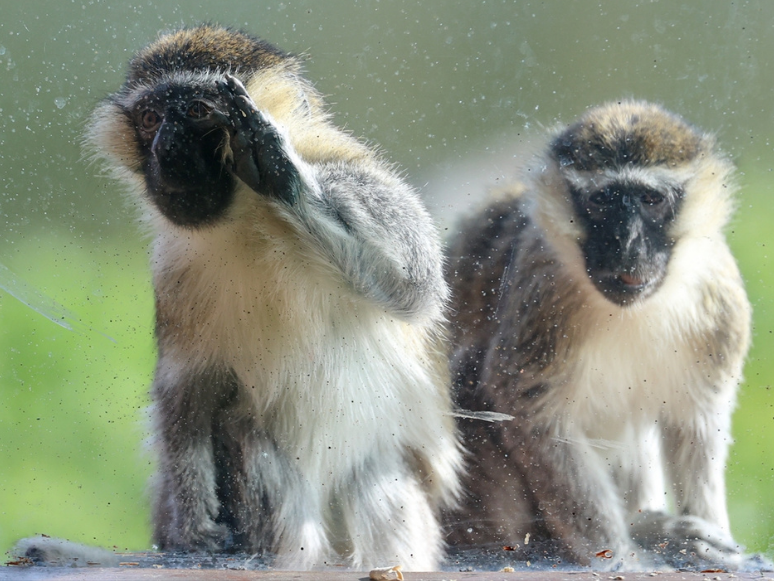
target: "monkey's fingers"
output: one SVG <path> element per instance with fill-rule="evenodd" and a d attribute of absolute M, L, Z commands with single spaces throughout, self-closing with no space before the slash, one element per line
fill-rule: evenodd
<path fill-rule="evenodd" d="M 252 136 L 242 129 L 243 123 L 243 113 L 236 105 L 237 92 L 235 82 L 242 88 L 242 84 L 228 74 L 225 80 L 216 81 L 217 88 L 224 97 L 224 113 L 228 120 L 227 124 L 230 140 L 230 147 L 232 154 L 231 172 L 253 190 L 257 192 L 261 192 L 261 179 L 259 170 L 252 158 Z"/>
<path fill-rule="evenodd" d="M 192 107 L 199 106 L 199 117 L 188 119 L 203 131 L 218 129 L 228 129 L 233 125 L 230 118 L 229 114 L 218 109 L 215 103 L 201 99 L 197 99 L 188 104 Z"/>
<path fill-rule="evenodd" d="M 228 89 L 233 95 L 234 97 L 241 96 L 245 97 L 250 99 L 249 94 L 241 81 L 236 77 L 230 74 L 226 73 L 224 75 L 225 83 Z"/>
<path fill-rule="evenodd" d="M 237 130 L 231 135 L 231 146 L 233 157 L 232 172 L 248 186 L 257 193 L 263 193 L 261 174 L 253 156 L 253 140 L 251 135 L 245 131 Z"/>
<path fill-rule="evenodd" d="M 232 97 L 229 101 L 231 118 L 233 126 L 231 148 L 234 156 L 233 173 L 255 191 L 281 200 L 290 205 L 295 203 L 299 195 L 301 182 L 298 170 L 287 155 L 285 141 L 277 129 L 256 106 L 239 80 L 230 75 L 225 75 L 225 87 Z"/>

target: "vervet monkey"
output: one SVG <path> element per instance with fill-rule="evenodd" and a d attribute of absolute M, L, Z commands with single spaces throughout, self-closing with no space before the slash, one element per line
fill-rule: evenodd
<path fill-rule="evenodd" d="M 456 495 L 461 454 L 451 411 L 447 363 L 441 333 L 447 290 L 438 235 L 417 194 L 373 151 L 333 125 L 320 95 L 303 76 L 299 59 L 242 32 L 206 24 L 166 34 L 133 56 L 125 84 L 95 110 L 89 133 L 90 144 L 141 202 L 154 237 L 151 263 L 155 293 L 158 360 L 152 390 L 154 427 L 159 464 L 154 483 L 153 538 L 161 550 L 270 552 L 277 555 L 277 567 L 308 569 L 336 561 L 357 568 L 397 563 L 410 570 L 436 569 L 443 550 L 437 510 Z"/>
<path fill-rule="evenodd" d="M 700 566 L 709 564 L 732 570 L 749 562 L 730 534 L 724 477 L 732 412 L 750 339 L 750 305 L 723 231 L 734 210 L 733 165 L 717 151 L 713 138 L 657 105 L 627 100 L 590 109 L 576 123 L 556 132 L 513 187 L 491 198 L 463 227 L 452 247 L 448 278 L 452 285 L 453 371 L 460 408 L 513 414 L 514 421 L 495 423 L 459 420 L 465 445 L 470 449 L 462 508 L 445 515 L 453 548 L 516 549 L 512 555 L 531 560 L 547 554 L 571 563 L 601 567 Z"/>

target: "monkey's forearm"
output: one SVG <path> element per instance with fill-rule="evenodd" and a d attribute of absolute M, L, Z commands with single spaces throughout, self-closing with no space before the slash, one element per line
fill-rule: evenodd
<path fill-rule="evenodd" d="M 515 446 L 509 456 L 515 459 L 523 468 L 528 491 L 533 496 L 537 511 L 541 516 L 551 536 L 564 542 L 580 563 L 590 563 L 599 550 L 610 550 L 616 562 L 630 559 L 633 547 L 625 520 L 623 507 L 601 461 L 584 436 L 550 437 L 551 429 L 544 429 L 539 435 L 534 431 L 522 434 L 523 444 Z"/>
<path fill-rule="evenodd" d="M 671 477 L 676 510 L 678 514 L 700 517 L 727 532 L 730 530 L 725 500 L 725 482 L 724 478 L 727 449 L 731 439 L 729 431 L 730 419 L 723 420 L 719 415 L 727 415 L 725 411 L 718 410 L 716 418 L 721 425 L 692 426 L 695 421 L 686 421 L 684 425 L 669 425 L 664 430 L 664 447 L 668 473 Z"/>
<path fill-rule="evenodd" d="M 216 493 L 215 472 L 211 443 L 208 438 L 198 437 L 180 449 L 160 436 L 159 448 L 163 479 L 156 490 L 157 495 L 153 517 L 156 524 L 155 542 L 163 549 L 192 550 L 217 550 L 223 548 L 227 533 L 225 527 L 216 523 L 220 507 Z"/>
<path fill-rule="evenodd" d="M 370 161 L 344 161 L 313 165 L 303 160 L 282 130 L 260 111 L 240 82 L 230 75 L 225 75 L 225 81 L 218 83 L 219 90 L 225 96 L 231 157 L 231 171 L 257 193 L 277 200 L 281 207 L 301 222 L 301 231 L 314 237 L 313 248 L 320 248 L 356 290 L 394 313 L 410 318 L 421 315 L 429 319 L 437 319 L 447 292 L 442 277 L 440 245 L 429 217 L 412 189 L 389 172 Z"/>

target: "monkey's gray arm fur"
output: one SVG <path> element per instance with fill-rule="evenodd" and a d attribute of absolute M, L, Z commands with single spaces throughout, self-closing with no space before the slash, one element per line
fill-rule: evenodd
<path fill-rule="evenodd" d="M 430 218 L 418 202 L 415 194 L 406 184 L 386 173 L 378 173 L 372 168 L 360 167 L 355 163 L 332 163 L 314 168 L 318 187 L 309 190 L 306 198 L 300 201 L 297 215 L 351 284 L 360 292 L 396 314 L 409 318 L 438 319 L 447 291 L 442 276 L 439 245 Z"/>
<path fill-rule="evenodd" d="M 251 188 L 276 200 L 290 219 L 298 224 L 302 231 L 312 236 L 331 262 L 357 291 L 398 315 L 408 318 L 439 319 L 448 291 L 443 281 L 440 244 L 430 217 L 411 188 L 393 174 L 372 163 L 353 160 L 308 164 L 295 152 L 287 137 L 257 108 L 239 81 L 228 75 L 221 89 L 234 95 L 234 107 L 230 114 L 234 127 L 231 143 L 234 156 L 232 171 Z"/>

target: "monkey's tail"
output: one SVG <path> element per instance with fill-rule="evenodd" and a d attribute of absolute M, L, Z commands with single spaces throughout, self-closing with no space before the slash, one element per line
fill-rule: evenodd
<path fill-rule="evenodd" d="M 115 567 L 119 565 L 119 556 L 110 550 L 98 547 L 94 547 L 44 535 L 21 539 L 9 553 L 18 559 L 27 561 L 32 565 L 66 567 L 85 567 L 92 566 Z"/>

